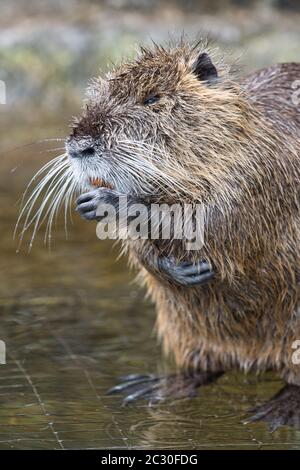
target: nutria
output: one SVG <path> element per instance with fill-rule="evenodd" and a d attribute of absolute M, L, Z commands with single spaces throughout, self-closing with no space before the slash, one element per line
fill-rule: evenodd
<path fill-rule="evenodd" d="M 89 90 L 89 98 L 81 117 L 75 122 L 66 146 L 72 172 L 82 192 L 90 191 L 79 197 L 77 209 L 82 217 L 91 220 L 99 220 L 97 210 L 104 201 L 116 206 L 120 195 L 128 195 L 129 205 L 136 202 L 147 205 L 157 202 L 201 204 L 204 209 L 204 246 L 199 250 L 187 251 L 182 240 L 155 240 L 147 239 L 124 240 L 122 244 L 156 305 L 157 313 L 157 331 L 165 353 L 173 356 L 180 372 L 169 377 L 141 376 L 132 375 L 112 390 L 127 393 L 126 402 L 143 397 L 151 401 L 193 395 L 197 387 L 208 383 L 233 368 L 248 372 L 277 371 L 286 383 L 285 388 L 269 402 L 257 409 L 251 420 L 263 419 L 274 429 L 282 424 L 300 425 L 300 366 L 293 363 L 293 344 L 300 336 L 300 157 L 299 153 L 300 135 L 299 99 L 295 99 L 295 81 L 300 78 L 300 63 L 286 63 L 274 65 L 242 79 L 207 47 L 182 43 L 168 48 L 155 45 L 149 49 L 142 48 L 136 60 L 115 69 L 104 78 L 94 80 Z"/>

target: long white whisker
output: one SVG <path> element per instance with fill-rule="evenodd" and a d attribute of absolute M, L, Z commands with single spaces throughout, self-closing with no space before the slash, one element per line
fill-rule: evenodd
<path fill-rule="evenodd" d="M 67 155 L 63 154 L 53 159 L 49 162 L 48 162 L 32 177 L 27 186 L 23 194 L 21 204 L 21 211 L 24 201 L 24 200 L 29 189 L 33 182 L 44 172 L 50 167 L 53 166 L 52 171 L 56 168 L 65 160 L 66 156 Z"/>
<path fill-rule="evenodd" d="M 37 232 L 40 227 L 48 217 L 45 239 L 48 237 L 50 244 L 51 230 L 54 217 L 56 216 L 64 198 L 65 201 L 65 229 L 67 234 L 67 208 L 73 196 L 77 184 L 72 177 L 72 171 L 70 167 L 67 154 L 62 154 L 47 162 L 33 177 L 28 184 L 23 195 L 20 212 L 15 228 L 14 235 L 15 236 L 22 217 L 26 214 L 22 230 L 20 234 L 20 238 L 18 248 L 19 249 L 25 233 L 32 224 L 34 224 L 33 231 L 29 246 L 30 251 Z M 25 198 L 30 188 L 37 179 L 39 179 L 38 183 L 34 188 L 32 192 L 25 202 Z M 35 213 L 31 216 L 34 210 L 36 204 L 43 192 L 45 192 L 41 203 Z M 51 202 L 47 210 L 45 207 Z"/>
<path fill-rule="evenodd" d="M 68 194 L 73 183 L 72 178 L 72 174 L 71 170 L 66 172 L 65 176 L 65 180 L 59 191 L 55 197 L 52 201 L 52 205 L 49 208 L 44 217 L 43 222 L 49 214 L 45 235 L 44 242 L 48 238 L 49 244 L 50 242 L 51 234 L 51 230 L 54 218 L 56 218 L 59 209 L 64 197 L 65 201 Z M 66 218 L 65 220 L 65 230 L 66 228 Z"/>
<path fill-rule="evenodd" d="M 64 147 L 54 147 L 56 148 L 47 149 L 46 152 L 49 153 L 47 152 L 59 151 L 64 149 Z M 45 151 L 41 151 L 40 153 L 44 152 Z"/>
<path fill-rule="evenodd" d="M 27 225 L 27 222 L 33 207 L 36 201 L 41 193 L 45 188 L 47 183 L 52 179 L 50 186 L 53 185 L 56 179 L 59 175 L 67 166 L 67 162 L 60 162 L 60 165 L 56 165 L 49 173 L 45 175 L 36 187 L 31 195 L 21 209 L 16 225 L 14 235 L 15 236 L 20 221 L 26 210 L 27 210 L 27 216 L 24 225 Z"/>
<path fill-rule="evenodd" d="M 64 214 L 65 228 L 66 238 L 68 238 L 67 220 L 68 214 L 68 208 L 69 210 L 69 214 L 71 214 L 71 210 L 70 212 L 71 206 L 71 201 L 73 200 L 73 196 L 77 186 L 75 181 L 72 181 L 72 183 L 67 192 L 65 198 L 65 207 Z"/>
<path fill-rule="evenodd" d="M 32 206 L 30 207 L 29 212 L 26 219 L 27 222 L 23 229 L 21 233 L 21 236 L 23 236 L 25 232 L 28 228 L 35 221 L 32 240 L 35 236 L 35 234 L 37 230 L 40 225 L 39 223 L 45 206 L 49 200 L 52 195 L 56 193 L 56 191 L 58 191 L 60 186 L 62 182 L 65 178 L 65 174 L 59 176 L 61 177 L 56 181 L 54 185 L 52 185 L 48 188 L 44 198 L 38 210 L 34 215 L 28 223 L 28 216 L 29 216 L 32 210 Z"/>
<path fill-rule="evenodd" d="M 67 179 L 69 175 L 67 171 L 65 171 L 56 182 L 55 186 L 51 186 L 51 189 L 48 188 L 47 192 L 38 211 L 29 223 L 28 225 L 29 227 L 36 218 L 36 220 L 34 228 L 33 237 L 34 238 L 36 232 L 41 225 L 42 225 L 61 192 L 61 190 L 64 186 Z M 52 197 L 52 203 L 47 210 L 42 220 L 40 221 L 43 212 L 45 207 L 50 199 Z M 27 227 L 26 226 L 25 231 Z"/>

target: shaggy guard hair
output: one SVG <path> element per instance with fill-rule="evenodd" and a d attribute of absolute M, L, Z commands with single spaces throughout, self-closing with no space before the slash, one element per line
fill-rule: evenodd
<path fill-rule="evenodd" d="M 66 144 L 67 153 L 92 146 L 97 150 L 93 159 L 74 159 L 66 165 L 69 185 L 75 185 L 81 191 L 90 189 L 93 178 L 99 178 L 121 193 L 137 195 L 151 195 L 153 202 L 204 204 L 205 210 L 205 244 L 200 252 L 187 253 L 179 240 L 165 241 L 138 240 L 124 242 L 124 250 L 128 251 L 131 263 L 139 269 L 141 282 L 145 284 L 157 307 L 157 329 L 166 353 L 171 353 L 180 368 L 217 371 L 235 367 L 245 370 L 278 370 L 288 382 L 300 384 L 300 371 L 291 361 L 293 341 L 300 338 L 300 251 L 299 247 L 300 221 L 300 109 L 292 100 L 292 83 L 300 77 L 300 64 L 279 64 L 239 80 L 230 73 L 230 68 L 216 58 L 214 52 L 200 44 L 193 46 L 182 42 L 172 49 L 155 46 L 151 49 L 142 49 L 136 60 L 120 66 L 105 77 L 92 81 L 82 116 L 74 123 L 72 133 Z M 187 289 L 169 284 L 156 273 L 147 271 L 147 259 L 172 254 L 178 259 L 206 259 L 214 268 L 217 276 L 208 284 Z M 65 186 L 69 200 L 73 192 Z"/>

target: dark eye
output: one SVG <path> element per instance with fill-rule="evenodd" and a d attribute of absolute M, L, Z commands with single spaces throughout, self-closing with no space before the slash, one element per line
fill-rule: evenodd
<path fill-rule="evenodd" d="M 143 104 L 146 105 L 150 105 L 156 103 L 160 98 L 161 97 L 157 94 L 158 95 L 149 95 L 144 99 Z"/>

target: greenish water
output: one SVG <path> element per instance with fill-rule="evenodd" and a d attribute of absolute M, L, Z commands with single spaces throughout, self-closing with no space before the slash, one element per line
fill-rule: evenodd
<path fill-rule="evenodd" d="M 142 448 L 187 449 L 300 449 L 300 432 L 284 427 L 271 435 L 264 424 L 242 425 L 247 409 L 270 397 L 280 389 L 282 383 L 271 374 L 260 378 L 233 373 L 228 374 L 214 384 L 200 390 L 196 399 L 169 402 L 162 405 L 148 407 L 144 401 L 122 408 L 120 396 L 107 396 L 106 391 L 124 374 L 167 370 L 171 368 L 162 358 L 159 346 L 153 334 L 154 308 L 144 300 L 144 292 L 133 283 L 134 275 L 128 271 L 126 260 L 116 260 L 118 249 L 110 243 L 100 242 L 96 237 L 94 225 L 83 222 L 74 214 L 74 222 L 69 231 L 70 237 L 66 241 L 62 223 L 54 230 L 54 239 L 51 252 L 43 244 L 43 232 L 38 237 L 29 255 L 25 241 L 20 253 L 16 253 L 17 243 L 12 237 L 18 210 L 17 202 L 28 176 L 41 164 L 31 162 L 50 159 L 49 154 L 40 154 L 34 146 L 29 150 L 21 150 L 1 158 L 0 204 L 1 230 L 0 237 L 0 338 L 7 343 L 7 364 L 0 367 L 0 449 Z M 21 162 L 19 168 L 11 173 L 17 162 Z"/>

